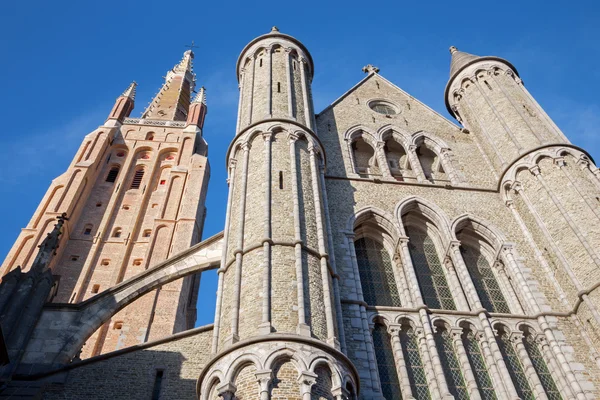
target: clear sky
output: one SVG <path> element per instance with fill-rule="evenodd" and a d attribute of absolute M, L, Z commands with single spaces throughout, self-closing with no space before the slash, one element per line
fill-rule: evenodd
<path fill-rule="evenodd" d="M 197 43 L 195 66 L 198 84 L 207 87 L 208 111 L 204 134 L 208 142 L 212 172 L 207 203 L 206 237 L 223 230 L 226 200 L 225 151 L 234 134 L 238 97 L 235 64 L 240 51 L 253 38 L 269 31 L 273 25 L 304 42 L 315 61 L 314 100 L 317 113 L 364 77 L 361 68 L 368 63 L 378 66 L 382 75 L 450 119 L 442 98 L 449 71 L 449 45 L 477 55 L 495 55 L 509 60 L 517 68 L 527 88 L 572 141 L 588 150 L 595 159 L 600 159 L 600 52 L 600 4 L 596 1 L 521 0 L 489 1 L 283 1 L 114 1 L 33 1 L 4 1 L 0 15 L 0 75 L 3 79 L 0 100 L 0 155 L 3 159 L 0 177 L 0 205 L 3 211 L 0 235 L 0 258 L 4 258 L 22 227 L 26 225 L 53 178 L 63 173 L 85 135 L 103 123 L 117 97 L 133 79 L 139 83 L 136 107 L 131 117 L 138 117 L 162 84 L 165 73 L 176 64 L 192 39 Z M 198 324 L 212 323 L 214 311 L 215 273 L 202 278 Z"/>

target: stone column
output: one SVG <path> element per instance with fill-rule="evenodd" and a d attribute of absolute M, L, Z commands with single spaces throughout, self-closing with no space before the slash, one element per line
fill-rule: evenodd
<path fill-rule="evenodd" d="M 426 178 L 419 159 L 416 153 L 417 145 L 409 145 L 407 149 L 407 156 L 413 171 L 418 182 L 422 183 L 429 182 Z"/>
<path fill-rule="evenodd" d="M 266 57 L 268 79 L 267 88 L 267 118 L 271 118 L 273 113 L 272 110 L 273 88 L 272 65 L 272 54 L 273 48 L 269 46 L 266 50 L 267 58 Z"/>
<path fill-rule="evenodd" d="M 230 217 L 232 201 L 232 196 L 234 183 L 235 171 L 237 161 L 235 159 L 231 159 L 229 163 L 228 194 L 228 198 L 226 210 L 226 217 L 224 230 L 223 245 L 220 267 L 218 271 L 219 278 L 218 283 L 217 296 L 215 310 L 215 316 L 213 334 L 212 353 L 216 353 L 218 348 L 219 335 L 221 320 L 221 311 L 223 294 L 224 276 L 225 268 L 227 260 L 229 231 L 230 223 Z"/>
<path fill-rule="evenodd" d="M 298 63 L 301 73 L 301 80 L 303 95 L 303 101 L 305 121 L 305 125 L 314 131 L 315 127 L 313 126 L 311 117 L 312 113 L 308 97 L 308 86 L 306 83 L 306 74 L 305 69 L 306 61 L 303 57 L 299 57 Z"/>
<path fill-rule="evenodd" d="M 329 211 L 328 198 L 324 174 L 324 164 L 319 164 L 319 175 L 323 199 L 323 207 L 324 211 L 325 227 L 327 235 L 327 245 L 329 257 L 329 262 L 334 273 L 333 280 L 334 298 L 337 321 L 338 335 L 341 351 L 346 354 L 346 345 L 342 311 L 341 304 L 341 297 L 339 289 L 339 282 L 340 278 L 337 272 L 335 257 L 335 249 L 333 244 L 332 231 Z"/>
<path fill-rule="evenodd" d="M 222 400 L 235 400 L 235 393 L 237 389 L 235 385 L 232 383 L 224 383 L 224 384 L 216 388 L 218 395 L 224 399 Z"/>
<path fill-rule="evenodd" d="M 271 382 L 272 378 L 272 370 L 263 370 L 255 372 L 255 376 L 259 385 L 259 390 L 260 400 L 269 400 L 270 395 L 269 390 L 269 386 Z"/>
<path fill-rule="evenodd" d="M 446 382 L 444 377 L 444 388 L 441 388 L 437 378 L 438 374 L 436 368 L 434 367 L 432 358 L 430 353 L 430 349 L 426 335 L 423 329 L 421 328 L 415 330 L 420 353 L 423 362 L 423 366 L 427 377 L 427 381 L 433 398 L 447 398 L 441 395 L 448 393 Z M 437 349 L 436 351 L 436 357 L 437 355 Z"/>
<path fill-rule="evenodd" d="M 539 166 L 530 167 L 530 172 L 534 175 L 550 197 L 555 205 L 559 210 L 561 214 L 582 244 L 596 265 L 600 268 L 600 259 L 588 242 L 584 234 L 579 229 L 576 223 L 571 218 L 567 211 L 559 200 L 547 184 L 541 173 Z"/>
<path fill-rule="evenodd" d="M 507 166 L 507 162 L 504 159 L 496 146 L 496 145 L 489 133 L 485 127 L 485 126 L 480 120 L 477 113 L 475 112 L 468 99 L 465 95 L 464 89 L 460 89 L 458 92 L 461 98 L 464 99 L 466 105 L 469 110 L 469 112 L 476 120 L 483 134 L 486 138 L 500 162 L 503 168 Z"/>
<path fill-rule="evenodd" d="M 391 173 L 387 162 L 387 158 L 385 152 L 385 142 L 377 142 L 375 146 L 375 153 L 380 169 L 381 175 L 382 173 L 383 178 L 387 179 L 391 179 Z"/>
<path fill-rule="evenodd" d="M 321 192 L 319 187 L 318 166 L 314 146 L 309 143 L 309 152 L 311 173 L 312 189 L 313 193 L 316 219 L 318 244 L 320 256 L 321 274 L 323 289 L 323 298 L 325 310 L 327 330 L 327 342 L 332 345 L 339 347 L 337 341 L 335 332 L 334 315 L 331 292 L 330 277 L 330 273 L 328 263 L 328 256 L 325 244 L 324 231 L 323 233 L 324 226 L 322 214 L 321 197 Z"/>
<path fill-rule="evenodd" d="M 510 334 L 510 340 L 513 345 L 521 363 L 525 374 L 535 394 L 535 399 L 547 400 L 547 396 L 534 367 L 530 359 L 524 344 L 523 341 L 523 336 L 522 332 L 514 332 Z"/>
<path fill-rule="evenodd" d="M 544 358 L 547 364 L 548 369 L 552 375 L 552 376 L 557 378 L 556 381 L 558 387 L 561 393 L 565 395 L 566 398 L 572 398 L 575 396 L 570 387 L 563 374 L 559 365 L 557 365 L 557 362 L 547 341 L 544 336 L 538 335 L 535 339 L 536 344 L 541 351 L 540 351 Z"/>
<path fill-rule="evenodd" d="M 252 124 L 253 116 L 252 118 L 253 106 L 254 89 L 255 71 L 255 64 L 256 58 L 254 55 L 250 57 L 251 62 L 250 73 L 249 71 L 250 76 L 249 87 L 249 102 L 247 106 L 248 106 L 248 125 Z"/>
<path fill-rule="evenodd" d="M 506 271 L 506 269 L 503 263 L 499 261 L 495 261 L 494 267 L 497 272 L 499 285 L 504 287 L 504 292 L 507 293 L 510 301 L 511 308 L 515 314 L 524 314 L 525 312 L 518 297 L 517 296 L 515 291 L 510 282 L 511 281 Z"/>
<path fill-rule="evenodd" d="M 262 135 L 265 142 L 265 161 L 264 159 L 265 171 L 264 192 L 265 196 L 263 205 L 264 209 L 264 236 L 262 240 L 264 257 L 263 264 L 262 308 L 262 319 L 259 328 L 260 334 L 269 334 L 271 331 L 270 312 L 271 308 L 271 247 L 272 243 L 271 232 L 271 189 L 272 185 L 271 178 L 271 159 L 272 137 L 272 133 L 266 133 Z"/>
<path fill-rule="evenodd" d="M 452 328 L 451 332 L 453 339 L 454 347 L 456 351 L 458 359 L 460 363 L 464 378 L 469 392 L 469 396 L 471 400 L 481 400 L 481 396 L 474 376 L 462 338 L 464 332 L 462 328 Z"/>
<path fill-rule="evenodd" d="M 388 327 L 388 332 L 391 339 L 391 343 L 394 355 L 394 359 L 402 393 L 403 398 L 410 399 L 414 399 L 414 395 L 413 395 L 407 368 L 403 352 L 399 335 L 402 328 L 402 325 L 390 324 Z"/>
<path fill-rule="evenodd" d="M 295 134 L 288 134 L 290 149 L 290 173 L 292 181 L 291 185 L 293 196 L 293 206 L 295 234 L 294 246 L 295 250 L 295 263 L 297 287 L 298 315 L 298 322 L 297 333 L 303 336 L 311 336 L 310 328 L 306 323 L 306 306 L 304 296 L 304 277 L 302 265 L 302 242 L 299 203 L 299 179 L 296 164 L 296 142 L 299 137 Z"/>
<path fill-rule="evenodd" d="M 293 107 L 292 88 L 293 85 L 291 73 L 290 59 L 291 51 L 293 49 L 287 48 L 285 49 L 286 59 L 286 66 L 287 86 L 288 108 L 288 115 L 290 119 L 295 119 Z"/>
<path fill-rule="evenodd" d="M 449 283 L 451 290 L 453 294 L 453 298 L 456 300 L 457 310 L 462 311 L 469 311 L 471 309 L 463 291 L 463 288 L 459 280 L 451 258 L 447 256 L 444 260 L 444 264 L 446 268 Z"/>
<path fill-rule="evenodd" d="M 236 132 L 240 132 L 242 115 L 243 99 L 243 93 L 242 91 L 244 87 L 245 73 L 245 69 L 241 67 L 240 72 L 241 72 L 240 83 L 238 84 L 238 88 L 240 91 L 240 95 L 238 103 L 238 115 L 236 127 Z"/>
<path fill-rule="evenodd" d="M 306 372 L 301 372 L 298 378 L 298 382 L 300 383 L 301 387 L 302 400 L 311 400 L 311 391 L 312 387 L 316 382 L 317 378 L 316 374 L 311 372 L 305 371 Z"/>
<path fill-rule="evenodd" d="M 482 88 L 476 76 L 469 78 L 476 86 L 495 116 L 510 138 L 513 143 L 516 147 L 519 154 L 523 153 L 523 148 L 513 132 L 508 126 L 502 116 L 496 109 L 485 92 Z"/>
<path fill-rule="evenodd" d="M 487 366 L 489 370 L 494 387 L 500 398 L 508 398 L 512 400 L 520 399 L 517 393 L 495 338 L 489 321 L 485 318 L 484 333 L 477 333 L 476 337 L 481 348 Z M 481 316 L 479 320 L 483 320 Z M 489 345 L 493 342 L 493 346 Z"/>
<path fill-rule="evenodd" d="M 229 344 L 236 343 L 239 339 L 238 331 L 241 288 L 242 267 L 243 255 L 246 199 L 248 172 L 250 143 L 244 143 L 242 146 L 243 151 L 242 180 L 240 190 L 240 212 L 238 216 L 239 220 L 238 225 L 236 249 L 234 250 L 235 262 L 234 300 L 231 321 L 231 337 L 226 339 Z"/>
<path fill-rule="evenodd" d="M 346 142 L 348 150 L 350 165 L 350 171 L 349 171 L 351 174 L 358 175 L 358 172 L 356 168 L 356 165 L 354 156 L 354 152 L 352 148 L 352 141 L 346 138 Z"/>
<path fill-rule="evenodd" d="M 376 366 L 376 361 L 374 351 L 374 347 L 371 334 L 368 323 L 364 300 L 360 278 L 360 275 L 356 258 L 356 251 L 354 245 L 354 233 L 346 233 L 349 251 L 353 269 L 353 273 L 355 277 L 357 296 L 358 300 L 363 304 L 359 305 L 360 308 L 363 334 L 366 340 L 366 344 L 367 358 L 369 362 L 370 370 L 370 375 L 374 388 L 379 388 L 379 383 L 378 372 Z"/>

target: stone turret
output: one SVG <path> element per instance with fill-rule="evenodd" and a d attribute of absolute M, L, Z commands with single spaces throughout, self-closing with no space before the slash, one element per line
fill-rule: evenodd
<path fill-rule="evenodd" d="M 137 84 L 134 80 L 128 87 L 117 99 L 114 106 L 109 115 L 107 123 L 111 120 L 115 120 L 122 123 L 124 118 L 128 118 L 134 108 L 134 104 Z"/>
<path fill-rule="evenodd" d="M 314 69 L 310 53 L 298 40 L 273 28 L 271 32 L 253 40 L 242 51 L 237 64 L 240 93 L 237 133 L 228 150 L 229 196 L 224 237 L 225 244 L 219 278 L 213 343 L 214 361 L 202 372 L 200 398 L 208 393 L 217 393 L 226 398 L 255 396 L 256 388 L 244 384 L 247 374 L 260 382 L 261 400 L 279 395 L 291 398 L 309 398 L 316 382 L 323 378 L 320 372 L 292 364 L 290 359 L 322 356 L 328 359 L 327 367 L 334 376 L 346 376 L 353 388 L 358 380 L 351 365 L 340 351 L 344 345 L 337 277 L 331 255 L 324 181 L 325 154 L 314 130 L 314 115 L 310 89 Z M 250 352 L 270 360 L 260 372 L 249 366 L 233 373 L 237 378 L 215 385 L 213 373 L 232 357 L 237 357 Z M 339 381 L 335 398 L 344 391 L 343 383 Z M 286 348 L 285 356 L 269 356 Z M 278 387 L 268 388 L 273 379 L 279 381 Z"/>
<path fill-rule="evenodd" d="M 476 135 L 486 153 L 498 171 L 501 171 L 521 155 L 541 146 L 559 143 L 568 143 L 567 139 L 525 88 L 516 69 L 511 63 L 501 58 L 493 56 L 482 57 L 463 52 L 452 46 L 450 50 L 451 55 L 450 78 L 445 90 L 445 100 L 448 111 L 471 132 Z"/>

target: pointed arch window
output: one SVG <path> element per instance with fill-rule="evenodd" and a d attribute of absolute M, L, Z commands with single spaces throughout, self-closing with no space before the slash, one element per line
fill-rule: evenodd
<path fill-rule="evenodd" d="M 482 400 L 497 400 L 492 382 L 488 373 L 488 369 L 486 365 L 477 339 L 474 333 L 471 329 L 466 329 L 463 333 L 462 338 L 463 344 L 477 384 Z"/>
<path fill-rule="evenodd" d="M 365 140 L 361 137 L 352 142 L 351 146 L 352 156 L 353 159 L 355 172 L 362 177 L 367 177 L 370 175 L 379 175 L 380 173 L 379 167 L 375 156 L 375 152 L 372 146 L 368 144 Z"/>
<path fill-rule="evenodd" d="M 407 367 L 407 371 L 413 396 L 417 400 L 430 400 L 431 396 L 428 387 L 425 370 L 424 369 L 417 342 L 417 338 L 413 328 L 409 326 L 403 326 L 400 332 L 400 340 L 403 352 L 404 359 Z"/>
<path fill-rule="evenodd" d="M 407 230 L 409 238 L 409 250 L 423 299 L 427 306 L 434 309 L 444 309 L 455 310 L 456 308 L 452 294 L 447 282 L 437 251 L 435 244 L 429 234 L 409 226 Z"/>
<path fill-rule="evenodd" d="M 402 399 L 399 382 L 393 352 L 391 345 L 391 339 L 385 327 L 380 324 L 376 324 L 373 330 L 373 343 L 377 364 L 382 392 L 383 396 L 388 400 Z"/>
<path fill-rule="evenodd" d="M 444 327 L 438 327 L 435 335 L 434 336 L 438 352 L 444 371 L 444 372 L 450 393 L 458 400 L 469 400 L 468 388 L 467 388 L 460 366 L 459 362 L 454 349 L 453 340 L 449 331 Z"/>
<path fill-rule="evenodd" d="M 531 361 L 549 400 L 562 400 L 562 398 L 554 380 L 540 351 L 539 346 L 536 342 L 534 336 L 527 331 L 524 336 L 524 344 Z"/>
<path fill-rule="evenodd" d="M 500 330 L 497 337 L 499 347 L 517 393 L 522 400 L 536 400 L 523 369 L 522 365 L 506 331 Z"/>
<path fill-rule="evenodd" d="M 112 167 L 107 175 L 106 179 L 105 181 L 107 182 L 114 183 L 119 173 L 120 168 L 119 166 L 116 166 Z"/>
<path fill-rule="evenodd" d="M 442 164 L 441 159 L 434 151 L 429 148 L 424 144 L 422 144 L 416 149 L 416 153 L 419 159 L 425 178 L 431 181 L 438 180 L 446 180 L 447 178 L 446 173 Z"/>
<path fill-rule="evenodd" d="M 400 307 L 401 303 L 394 275 L 392 263 L 389 254 L 382 244 L 368 237 L 364 237 L 355 241 L 356 256 L 363 293 L 364 300 L 368 305 L 391 306 Z"/>
<path fill-rule="evenodd" d="M 461 253 L 474 285 L 479 298 L 484 308 L 491 312 L 506 313 L 510 313 L 511 311 L 499 285 L 489 262 L 482 252 L 480 248 L 470 244 L 461 244 Z"/>
<path fill-rule="evenodd" d="M 145 172 L 143 168 L 136 170 L 130 186 L 130 189 L 139 189 Z"/>

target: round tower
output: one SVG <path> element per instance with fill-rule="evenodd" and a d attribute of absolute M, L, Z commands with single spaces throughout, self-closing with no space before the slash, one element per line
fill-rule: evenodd
<path fill-rule="evenodd" d="M 212 351 L 216 355 L 200 377 L 198 388 L 200 399 L 233 396 L 253 399 L 258 389 L 262 400 L 271 396 L 304 399 L 320 393 L 340 400 L 357 392 L 358 376 L 353 366 L 341 351 L 344 346 L 337 276 L 330 260 L 325 197 L 323 193 L 325 154 L 314 129 L 314 114 L 310 90 L 313 73 L 313 62 L 308 50 L 296 39 L 273 28 L 271 32 L 254 39 L 243 49 L 237 64 L 240 94 L 237 133 L 228 150 L 229 193 L 224 238 L 225 245 L 220 271 Z M 237 364 L 234 359 L 247 360 Z M 220 376 L 223 369 L 230 371 Z"/>
<path fill-rule="evenodd" d="M 451 57 L 450 78 L 445 89 L 445 100 L 448 111 L 470 131 L 474 133 L 497 170 L 501 171 L 522 155 L 542 146 L 569 142 L 563 134 L 525 88 L 516 69 L 509 61 L 493 56 L 481 57 L 459 51 L 453 45 L 450 49 Z"/>

